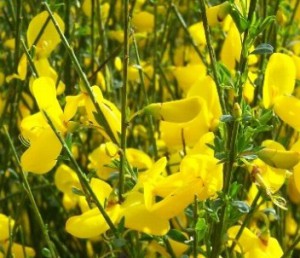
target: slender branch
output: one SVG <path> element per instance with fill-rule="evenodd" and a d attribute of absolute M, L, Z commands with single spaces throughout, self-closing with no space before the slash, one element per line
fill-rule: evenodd
<path fill-rule="evenodd" d="M 21 177 L 23 184 L 22 184 L 32 206 L 33 211 L 37 219 L 37 221 L 42 232 L 42 234 L 48 246 L 50 253 L 53 258 L 58 256 L 56 252 L 55 247 L 52 242 L 49 236 L 47 226 L 46 226 L 40 213 L 32 192 L 26 175 L 22 168 L 21 163 L 14 145 L 11 137 L 8 131 L 5 126 L 3 126 L 5 134 L 9 142 L 12 151 L 16 161 L 17 165 L 19 168 L 21 173 Z"/>
<path fill-rule="evenodd" d="M 129 54 L 129 0 L 125 0 L 124 5 L 124 42 L 123 49 L 124 53 L 123 58 L 123 84 L 121 90 L 121 143 L 120 162 L 119 185 L 119 200 L 122 201 L 123 199 L 124 187 L 124 183 L 126 167 L 126 151 L 127 139 L 126 141 L 128 120 L 127 115 L 127 98 L 128 76 Z"/>
<path fill-rule="evenodd" d="M 232 254 L 233 250 L 242 234 L 245 228 L 248 224 L 251 218 L 254 213 L 256 207 L 259 199 L 261 196 L 261 191 L 259 190 L 254 199 L 251 205 L 249 213 L 246 216 L 235 238 L 235 240 L 232 244 L 229 251 L 229 254 Z"/>
<path fill-rule="evenodd" d="M 115 136 L 99 105 L 93 93 L 89 82 L 87 78 L 85 73 L 84 73 L 78 60 L 74 52 L 59 26 L 59 25 L 55 19 L 51 10 L 50 9 L 49 5 L 45 2 L 43 2 L 44 5 L 49 14 L 52 21 L 69 55 L 81 80 L 82 80 L 84 88 L 91 99 L 95 108 L 96 108 L 96 112 L 103 117 L 103 126 L 111 140 L 116 144 L 119 145 L 119 141 L 118 140 Z"/>
<path fill-rule="evenodd" d="M 96 207 L 97 207 L 112 231 L 114 235 L 118 238 L 119 234 L 113 223 L 102 205 L 99 201 L 96 195 L 92 189 L 86 176 L 80 167 L 73 155 L 67 144 L 64 139 L 55 127 L 51 119 L 48 114 L 44 111 L 43 112 L 50 126 L 62 145 L 62 146 L 75 169 L 75 171 L 78 177 L 83 188 L 96 205 Z"/>
<path fill-rule="evenodd" d="M 138 70 L 141 83 L 144 96 L 144 102 L 147 106 L 149 103 L 150 105 L 148 96 L 147 91 L 145 84 L 145 78 L 144 73 L 141 66 L 140 56 L 139 55 L 138 48 L 135 36 L 133 32 L 132 31 L 133 47 L 134 47 L 137 64 L 139 68 Z M 146 115 L 150 126 L 149 129 L 149 134 L 151 141 L 151 142 L 153 145 L 153 149 L 154 159 L 157 159 L 158 155 L 156 140 L 154 134 L 154 126 L 153 117 L 149 114 Z"/>

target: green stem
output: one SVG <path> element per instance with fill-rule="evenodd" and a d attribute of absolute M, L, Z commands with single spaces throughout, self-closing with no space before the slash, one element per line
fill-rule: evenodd
<path fill-rule="evenodd" d="M 235 240 L 232 244 L 229 251 L 229 254 L 232 254 L 233 250 L 242 234 L 245 228 L 248 224 L 251 218 L 254 213 L 258 201 L 261 196 L 261 191 L 259 190 L 254 199 L 251 205 L 249 213 L 246 216 L 235 238 Z"/>
<path fill-rule="evenodd" d="M 144 96 L 144 102 L 146 105 L 150 104 L 145 84 L 145 78 L 144 73 L 141 66 L 141 63 L 139 55 L 138 48 L 135 36 L 133 32 L 132 31 L 133 47 L 134 47 L 137 64 L 139 68 L 138 70 Z M 149 134 L 151 142 L 153 145 L 153 149 L 154 159 L 156 160 L 158 156 L 157 146 L 154 132 L 154 126 L 153 117 L 149 114 L 147 114 L 147 118 L 150 126 L 149 129 Z"/>
<path fill-rule="evenodd" d="M 194 230 L 193 233 L 193 257 L 196 258 L 198 257 L 198 237 L 196 227 L 198 219 L 198 200 L 196 195 L 195 194 L 194 200 L 193 217 Z"/>
<path fill-rule="evenodd" d="M 173 2 L 171 5 L 174 12 L 182 27 L 185 33 L 188 37 L 189 40 L 192 45 L 192 46 L 199 57 L 206 66 L 207 64 L 206 59 L 204 55 L 201 52 L 198 47 L 195 43 L 192 37 L 184 20 L 177 8 L 175 4 Z"/>
<path fill-rule="evenodd" d="M 32 76 L 36 78 L 39 76 L 36 68 L 33 61 L 27 48 L 23 38 L 20 39 L 20 40 L 24 51 L 28 61 L 31 69 L 32 71 Z"/>
<path fill-rule="evenodd" d="M 247 68 L 248 64 L 248 51 L 250 47 L 252 40 L 250 37 L 249 32 L 250 26 L 247 26 L 249 27 L 245 30 L 242 45 L 241 55 L 238 68 L 238 77 L 237 81 L 238 97 L 238 102 L 240 105 L 242 101 L 243 93 L 242 95 L 243 86 L 247 78 L 248 72 Z M 249 10 L 248 17 L 247 19 L 250 25 L 252 22 L 257 3 L 257 0 L 251 0 Z"/>
<path fill-rule="evenodd" d="M 22 4 L 20 0 L 17 0 L 17 4 L 16 2 L 17 8 L 16 7 L 17 14 L 16 27 L 15 44 L 15 48 L 14 59 L 15 65 L 14 69 L 17 74 L 17 72 L 18 64 L 20 56 L 20 40 L 21 36 L 22 18 Z"/>
<path fill-rule="evenodd" d="M 56 254 L 55 248 L 49 236 L 47 227 L 44 223 L 43 219 L 39 211 L 38 207 L 36 203 L 29 184 L 27 178 L 27 176 L 23 170 L 16 150 L 10 135 L 5 126 L 3 126 L 4 130 L 5 133 L 14 156 L 21 173 L 21 177 L 23 184 L 22 184 L 27 195 L 32 206 L 33 211 L 37 219 L 37 221 L 42 232 L 42 234 L 47 244 L 52 258 L 57 257 L 58 257 L 57 252 Z"/>
<path fill-rule="evenodd" d="M 113 223 L 102 205 L 99 201 L 96 195 L 92 189 L 86 176 L 80 167 L 64 139 L 55 127 L 51 119 L 48 114 L 44 111 L 43 113 L 45 116 L 50 126 L 62 145 L 62 146 L 75 169 L 75 171 L 79 179 L 83 189 L 88 196 L 87 197 L 87 198 L 92 197 L 91 198 L 96 205 L 96 206 L 107 223 L 112 231 L 115 237 L 118 238 L 119 234 Z"/>
<path fill-rule="evenodd" d="M 95 31 L 95 0 L 91 0 L 91 24 L 90 22 L 91 33 L 90 37 L 91 41 L 91 63 L 90 68 L 91 66 L 91 71 L 94 72 L 95 53 L 95 43 L 94 45 L 95 39 L 95 35 L 94 37 Z M 97 1 L 98 3 L 98 0 Z"/>
<path fill-rule="evenodd" d="M 227 109 L 225 101 L 223 92 L 219 78 L 218 72 L 217 63 L 215 52 L 212 46 L 212 42 L 210 30 L 206 14 L 206 10 L 204 0 L 199 0 L 201 12 L 202 13 L 203 25 L 205 33 L 206 41 L 211 63 L 212 75 L 217 87 L 218 94 L 220 99 L 220 104 L 222 109 L 222 113 L 225 114 L 227 113 Z"/>
<path fill-rule="evenodd" d="M 281 257 L 281 258 L 285 258 L 292 257 L 290 256 L 295 249 L 296 247 L 300 242 L 300 235 L 299 233 L 297 237 L 296 237 L 294 241 L 288 248 Z"/>
<path fill-rule="evenodd" d="M 297 12 L 300 2 L 300 0 L 297 0 L 296 4 L 295 5 L 292 10 L 293 10 L 291 18 L 289 20 L 288 24 L 284 25 L 286 26 L 286 31 L 284 35 L 283 40 L 282 46 L 285 47 L 287 41 L 289 36 L 290 36 L 290 31 L 294 21 L 295 16 Z"/>
<path fill-rule="evenodd" d="M 121 142 L 120 163 L 119 186 L 119 191 L 118 193 L 120 201 L 123 201 L 124 185 L 126 166 L 126 147 L 127 143 L 126 139 L 127 133 L 126 134 L 128 124 L 127 109 L 127 98 L 128 76 L 129 54 L 129 0 L 125 0 L 124 5 L 124 42 L 123 49 L 124 53 L 123 58 L 123 84 L 121 90 Z"/>

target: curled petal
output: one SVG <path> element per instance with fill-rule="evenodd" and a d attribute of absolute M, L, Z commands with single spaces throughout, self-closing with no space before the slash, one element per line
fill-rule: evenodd
<path fill-rule="evenodd" d="M 148 234 L 159 235 L 161 236 L 166 234 L 169 230 L 170 227 L 168 219 L 158 216 L 154 213 L 146 209 L 143 199 L 143 194 L 137 192 L 133 192 L 129 194 L 129 195 L 123 205 L 122 204 L 123 210 L 123 215 L 125 218 L 125 226 L 128 228 L 140 231 Z"/>
<path fill-rule="evenodd" d="M 107 231 L 109 227 L 104 218 L 100 213 L 100 211 L 96 208 L 87 211 L 80 215 L 71 217 L 67 220 L 66 225 L 66 231 L 76 237 L 81 238 L 90 238 L 98 236 L 102 234 Z M 118 204 L 106 209 L 107 214 L 110 218 L 113 223 L 115 223 L 119 220 L 120 216 L 120 206 Z"/>
<path fill-rule="evenodd" d="M 30 147 L 25 151 L 21 157 L 21 162 L 22 168 L 26 171 L 38 174 L 48 173 L 55 165 L 62 148 L 62 146 L 59 140 L 55 134 L 49 126 L 48 128 L 44 130 L 40 133 L 39 137 L 34 139 L 30 141 Z"/>
<path fill-rule="evenodd" d="M 279 53 L 274 53 L 270 58 L 266 68 L 264 81 L 263 88 L 263 103 L 266 109 L 270 107 L 275 103 L 275 98 L 283 95 L 288 95 L 292 94 L 295 85 L 296 73 L 296 68 L 293 59 L 289 56 L 285 54 Z M 283 108 L 286 106 L 282 106 Z"/>

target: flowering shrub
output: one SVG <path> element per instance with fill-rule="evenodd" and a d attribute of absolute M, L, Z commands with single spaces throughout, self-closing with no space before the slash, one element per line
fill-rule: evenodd
<path fill-rule="evenodd" d="M 0 2 L 1 34 L 0 85 L 0 257 L 205 257 L 210 258 L 224 257 L 274 258 L 299 257 L 300 151 L 300 104 L 299 95 L 300 48 L 298 36 L 300 28 L 300 0 L 262 1 L 253 0 L 203 1 L 88 0 L 76 1 L 28 1 L 13 0 Z"/>

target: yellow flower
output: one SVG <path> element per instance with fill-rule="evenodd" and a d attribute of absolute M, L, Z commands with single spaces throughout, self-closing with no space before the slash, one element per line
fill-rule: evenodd
<path fill-rule="evenodd" d="M 28 27 L 27 33 L 27 37 L 28 47 L 31 48 L 35 44 L 36 56 L 39 58 L 44 57 L 48 57 L 51 53 L 61 41 L 60 37 L 53 24 L 51 20 L 49 21 L 42 34 L 38 41 L 39 42 L 35 42 L 49 15 L 47 11 L 43 11 L 34 17 L 31 21 Z M 58 14 L 54 13 L 54 17 L 60 28 L 63 32 L 65 26 L 63 21 Z"/>
<path fill-rule="evenodd" d="M 206 75 L 206 67 L 203 63 L 201 64 L 197 64 L 185 66 L 177 66 L 173 71 L 173 73 L 177 81 L 179 86 L 185 91 L 183 92 L 187 92 L 192 85 L 198 80 L 202 78 Z"/>
<path fill-rule="evenodd" d="M 36 69 L 39 77 L 51 77 L 56 84 L 58 77 L 57 73 L 50 64 L 47 58 L 40 58 L 38 59 L 34 59 L 33 62 Z M 59 95 L 63 93 L 65 89 L 65 84 L 60 80 L 57 86 L 57 95 Z M 32 83 L 34 80 L 34 78 L 31 78 L 30 85 L 30 89 L 32 92 Z"/>
<path fill-rule="evenodd" d="M 27 58 L 25 54 L 24 53 L 21 57 L 20 62 L 19 60 L 17 71 L 19 73 L 15 74 L 15 73 L 6 77 L 6 81 L 9 82 L 13 79 L 16 79 L 25 80 L 27 73 Z"/>
<path fill-rule="evenodd" d="M 230 10 L 230 5 L 228 1 L 225 1 L 224 3 L 210 7 L 208 7 L 206 11 L 207 15 L 208 24 L 211 26 L 215 26 L 220 23 L 225 19 L 228 14 Z"/>
<path fill-rule="evenodd" d="M 279 152 L 286 152 L 288 153 L 282 145 L 272 140 L 265 140 L 262 144 L 263 147 L 265 147 L 261 152 L 272 150 L 271 157 L 272 162 L 268 159 L 262 155 L 261 159 L 257 159 L 252 162 L 250 168 L 250 172 L 254 182 L 260 187 L 265 190 L 266 190 L 267 194 L 271 195 L 279 190 L 284 183 L 286 178 L 287 172 L 286 168 L 274 167 L 273 163 L 280 164 L 279 160 L 273 161 L 274 153 Z M 286 166 L 286 157 L 282 161 Z M 260 154 L 257 156 L 260 157 Z"/>
<path fill-rule="evenodd" d="M 112 142 L 108 142 L 102 144 L 91 153 L 88 157 L 89 161 L 90 161 L 89 165 L 89 169 L 95 169 L 97 174 L 99 178 L 106 179 L 108 179 L 111 174 L 114 170 L 113 168 L 108 167 L 114 159 L 118 157 L 118 147 L 114 144 Z"/>
<path fill-rule="evenodd" d="M 139 32 L 146 32 L 150 33 L 153 31 L 154 25 L 154 15 L 146 11 L 140 11 L 142 12 L 134 13 L 133 16 L 132 20 L 132 24 L 134 27 Z"/>
<path fill-rule="evenodd" d="M 122 214 L 125 218 L 125 225 L 127 228 L 150 234 L 164 236 L 162 235 L 166 235 L 170 228 L 168 218 L 162 217 L 153 212 L 146 207 L 143 194 L 135 191 L 128 193 L 125 202 L 121 205 L 122 209 Z"/>
<path fill-rule="evenodd" d="M 187 206 L 193 202 L 195 194 L 199 200 L 205 200 L 215 195 L 217 191 L 221 190 L 223 184 L 222 169 L 222 165 L 218 164 L 218 160 L 209 156 L 199 154 L 197 155 L 187 155 L 182 161 L 180 165 L 180 172 L 171 175 L 166 177 L 159 177 L 163 167 L 163 164 L 154 167 L 148 177 L 148 179 L 143 182 L 146 207 L 152 212 L 164 218 L 171 218 L 181 213 Z M 162 197 L 160 201 L 156 202 L 156 197 Z"/>
<path fill-rule="evenodd" d="M 65 208 L 67 209 L 71 209 L 75 207 L 78 202 L 78 200 L 79 196 L 73 193 L 72 188 L 81 189 L 81 186 L 78 178 L 75 172 L 69 167 L 64 164 L 61 164 L 57 169 L 55 173 L 54 180 L 56 186 L 62 193 L 63 191 L 63 203 Z"/>
<path fill-rule="evenodd" d="M 219 119 L 222 114 L 220 102 L 218 94 L 216 85 L 213 79 L 209 76 L 205 76 L 201 78 L 200 78 L 192 85 L 187 93 L 187 98 L 193 97 L 195 96 L 200 97 L 205 101 L 207 108 L 208 113 L 209 125 L 210 129 L 214 129 L 217 125 L 219 121 Z"/>
<path fill-rule="evenodd" d="M 12 218 L 10 218 L 5 215 L 0 213 L 0 233 L 1 231 L 0 238 L 0 250 L 1 250 L 0 254 L 0 258 L 5 257 L 7 250 L 9 246 L 9 239 L 13 229 L 15 222 Z M 29 257 L 34 257 L 35 253 L 34 249 L 16 243 L 12 243 L 11 250 L 11 255 L 14 257 L 22 258 Z"/>
<path fill-rule="evenodd" d="M 248 103 L 252 103 L 252 102 L 254 98 L 255 91 L 254 82 L 256 80 L 257 76 L 257 74 L 253 72 L 249 71 L 248 73 L 248 77 L 246 82 L 243 88 L 243 97 L 246 101 Z"/>
<path fill-rule="evenodd" d="M 100 235 L 109 229 L 109 227 L 104 218 L 100 212 L 97 207 L 89 209 L 86 203 L 81 208 L 84 212 L 80 215 L 70 217 L 66 223 L 66 231 L 71 234 L 77 237 L 82 238 L 90 238 L 95 237 Z M 101 205 L 104 206 L 110 195 L 113 190 L 109 184 L 99 179 L 93 178 L 91 181 L 91 187 Z M 120 219 L 120 205 L 116 203 L 112 203 L 108 202 L 105 207 L 106 212 L 114 224 Z"/>
<path fill-rule="evenodd" d="M 278 104 L 276 105 L 277 98 L 284 95 L 288 95 L 292 94 L 295 86 L 296 70 L 295 65 L 293 59 L 289 56 L 285 54 L 279 53 L 273 53 L 270 58 L 266 68 L 264 81 L 263 88 L 263 103 L 265 108 L 271 108 L 275 103 L 275 112 L 280 111 L 284 106 L 280 107 Z M 284 99 L 279 101 L 283 104 Z"/>
<path fill-rule="evenodd" d="M 45 77 L 40 77 L 33 82 L 32 88 L 33 94 L 41 111 L 23 119 L 21 123 L 21 132 L 24 139 L 28 142 L 30 146 L 23 154 L 21 158 L 21 165 L 25 171 L 31 172 L 39 174 L 46 173 L 54 167 L 57 161 L 57 159 L 63 147 L 48 123 L 42 112 L 46 112 L 57 130 L 63 135 L 66 133 L 68 120 L 66 118 L 62 110 L 56 97 L 55 83 L 51 78 Z"/>
<path fill-rule="evenodd" d="M 169 229 L 169 223 L 167 219 L 163 219 L 146 209 L 144 202 L 143 194 L 135 191 L 128 193 L 126 196 L 125 202 L 121 205 L 110 199 L 109 197 L 113 189 L 104 181 L 97 179 L 93 179 L 94 184 L 91 184 L 92 189 L 97 192 L 97 196 L 100 203 L 105 206 L 105 199 L 106 201 L 105 211 L 108 215 L 114 224 L 118 223 L 122 217 L 125 217 L 125 227 L 149 234 L 160 235 L 165 235 Z M 109 227 L 104 218 L 97 208 L 93 208 L 85 211 L 83 214 L 69 218 L 66 224 L 66 231 L 73 235 L 80 238 L 89 238 L 98 236 L 107 231 Z"/>
<path fill-rule="evenodd" d="M 92 0 L 84 0 L 83 4 L 82 5 L 82 9 L 85 15 L 91 18 L 92 16 Z M 108 18 L 110 7 L 109 3 L 103 3 L 101 6 L 101 14 L 99 14 L 102 20 L 104 21 Z M 98 3 L 100 6 L 100 2 L 102 1 L 96 0 L 99 2 L 97 3 L 94 1 L 94 10 L 97 10 L 97 5 Z"/>
<path fill-rule="evenodd" d="M 221 51 L 220 58 L 221 60 L 230 71 L 234 70 L 236 65 L 236 62 L 239 62 L 242 48 L 241 41 L 241 36 L 234 22 L 232 21 L 231 20 L 229 27 L 229 31 L 228 29 L 227 35 L 223 43 L 223 45 Z"/>
<path fill-rule="evenodd" d="M 244 254 L 244 258 L 279 258 L 282 256 L 283 252 L 278 242 L 275 238 L 269 236 L 268 232 L 264 232 L 261 234 L 257 235 L 247 228 L 244 228 L 243 232 L 241 236 L 238 240 L 236 247 L 235 245 L 235 250 L 240 253 Z M 236 236 L 241 226 L 234 226 L 229 229 L 227 233 L 230 239 L 234 239 Z"/>
<path fill-rule="evenodd" d="M 66 96 L 66 105 L 64 111 L 65 115 L 67 119 L 75 115 L 78 107 L 84 107 L 86 111 L 87 117 L 90 123 L 94 126 L 100 131 L 103 136 L 109 140 L 111 140 L 102 124 L 97 121 L 94 114 L 96 110 L 95 106 L 91 99 L 86 92 L 82 92 L 75 96 Z M 117 107 L 113 103 L 109 101 L 104 98 L 100 89 L 98 86 L 92 86 L 91 88 L 97 102 L 116 140 L 118 141 L 121 130 L 121 114 Z"/>
<path fill-rule="evenodd" d="M 188 29 L 190 33 L 192 38 L 196 45 L 202 46 L 206 44 L 206 39 L 203 24 L 202 22 L 198 22 L 200 23 L 196 23 L 188 27 Z"/>
<path fill-rule="evenodd" d="M 178 100 L 160 103 L 153 103 L 145 107 L 144 111 L 149 113 L 161 120 L 160 124 L 161 138 L 170 149 L 175 148 L 182 148 L 182 146 L 194 146 L 200 137 L 210 130 L 214 130 L 218 123 L 221 115 L 221 108 L 217 91 L 216 86 L 213 80 L 210 76 L 205 76 L 194 83 L 187 92 L 187 98 Z"/>
<path fill-rule="evenodd" d="M 293 96 L 278 96 L 274 102 L 274 104 L 273 108 L 275 112 L 279 117 L 282 120 L 297 131 L 300 131 L 300 121 L 298 117 L 300 110 L 300 100 L 297 98 Z"/>
<path fill-rule="evenodd" d="M 300 177 L 300 168 L 299 166 L 300 165 L 296 166 L 292 175 L 288 178 L 288 182 L 287 193 L 290 201 L 295 204 L 299 205 L 300 203 L 300 187 L 299 183 Z"/>

